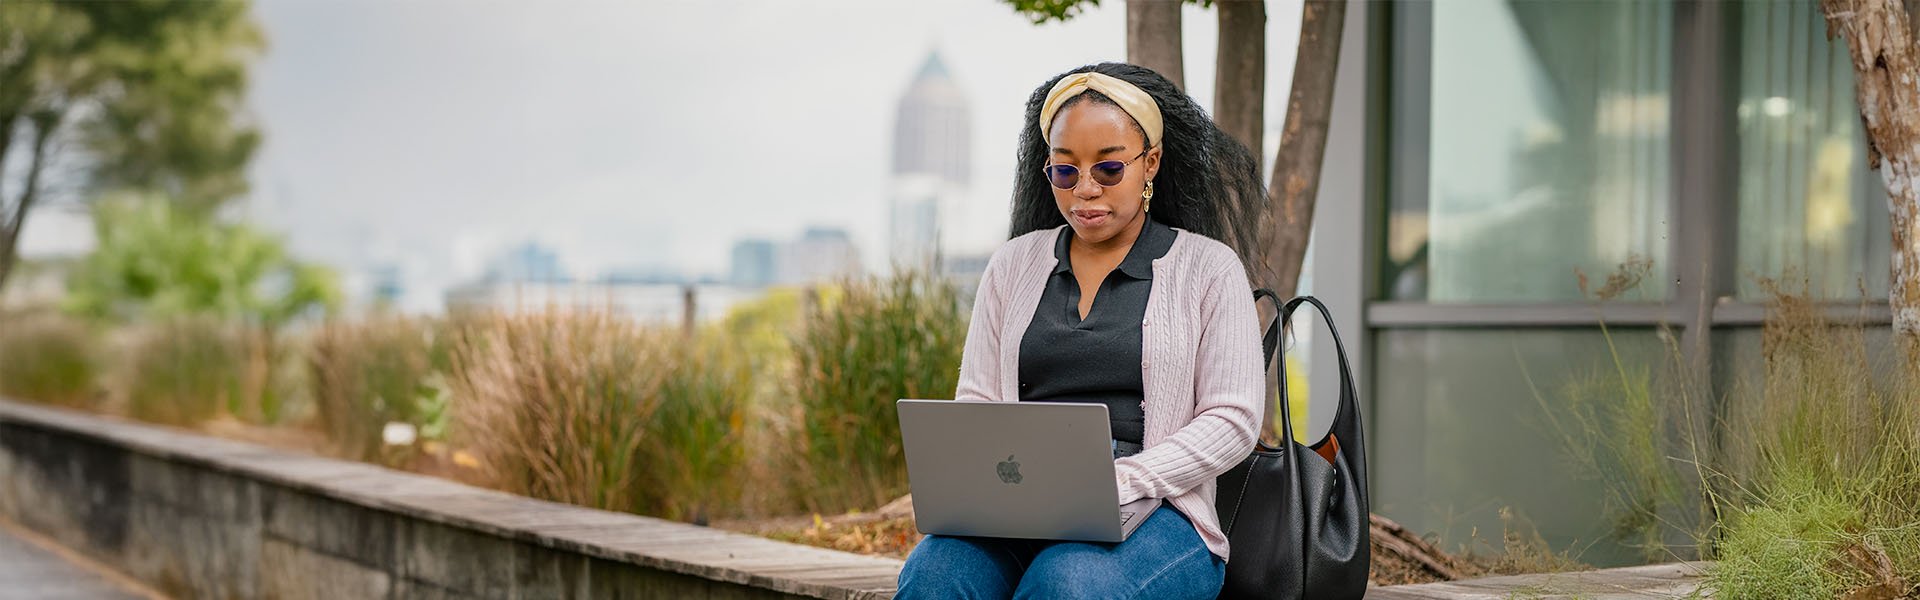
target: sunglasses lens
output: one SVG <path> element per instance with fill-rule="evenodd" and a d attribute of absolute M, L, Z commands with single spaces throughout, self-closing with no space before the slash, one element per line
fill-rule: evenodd
<path fill-rule="evenodd" d="M 1120 183 L 1124 174 L 1125 162 L 1111 160 L 1097 163 L 1090 168 L 1090 172 L 1095 182 L 1103 186 L 1113 186 Z"/>
<path fill-rule="evenodd" d="M 1078 170 L 1070 165 L 1050 165 L 1045 168 L 1046 176 L 1052 185 L 1061 189 L 1072 189 L 1078 182 Z"/>

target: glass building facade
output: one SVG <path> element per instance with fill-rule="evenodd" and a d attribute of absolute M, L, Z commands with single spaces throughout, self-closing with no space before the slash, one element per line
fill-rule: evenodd
<path fill-rule="evenodd" d="M 1577 473 L 1551 416 L 1565 406 L 1567 386 L 1629 372 L 1659 379 L 1669 363 L 1703 365 L 1715 399 L 1758 373 L 1759 331 L 1770 280 L 1805 281 L 1807 293 L 1831 302 L 1834 310 L 1885 328 L 1889 241 L 1885 191 L 1878 173 L 1868 170 L 1845 41 L 1829 39 L 1816 2 L 1447 0 L 1440 2 L 1354 3 L 1349 9 L 1315 238 L 1314 293 L 1332 302 L 1363 369 L 1375 511 L 1455 545 L 1483 541 L 1498 549 L 1504 526 L 1523 522 L 1556 549 L 1601 566 L 1638 562 L 1641 552 L 1609 536 L 1612 498 L 1600 482 Z M 1601 291 L 1616 272 L 1637 275 L 1632 285 Z"/>

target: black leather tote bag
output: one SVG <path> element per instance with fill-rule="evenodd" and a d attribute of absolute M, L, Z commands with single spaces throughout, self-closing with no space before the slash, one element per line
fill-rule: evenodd
<path fill-rule="evenodd" d="M 1254 291 L 1254 299 L 1270 298 L 1280 309 L 1262 337 L 1267 368 L 1273 368 L 1281 330 L 1301 304 L 1311 304 L 1323 319 L 1338 352 L 1340 371 L 1340 401 L 1329 435 L 1310 447 L 1293 441 L 1291 419 L 1286 401 L 1286 368 L 1280 366 L 1280 411 L 1283 430 L 1289 433 L 1283 448 L 1273 448 L 1260 441 L 1246 459 L 1219 477 L 1216 508 L 1231 548 L 1221 599 L 1325 599 L 1362 598 L 1369 574 L 1369 511 L 1364 440 L 1356 389 L 1346 352 L 1325 305 L 1311 296 L 1299 296 L 1281 305 L 1275 292 L 1265 288 Z"/>

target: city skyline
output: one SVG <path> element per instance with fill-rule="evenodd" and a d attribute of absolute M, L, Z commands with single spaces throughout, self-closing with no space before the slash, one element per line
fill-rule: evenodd
<path fill-rule="evenodd" d="M 490 255 L 527 240 L 551 245 L 582 273 L 665 266 L 693 274 L 725 275 L 735 239 L 797 237 L 809 226 L 845 227 L 869 271 L 884 271 L 894 110 L 931 51 L 962 81 L 973 124 L 967 202 L 942 230 L 943 251 L 953 254 L 987 253 L 1004 237 L 1015 144 L 1025 97 L 1046 78 L 1085 63 L 1124 59 L 1124 6 L 1094 6 L 1068 23 L 1035 25 L 1003 3 L 971 0 L 818 5 L 748 2 L 390 3 L 356 0 L 327 3 L 263 0 L 255 6 L 269 46 L 253 69 L 248 112 L 265 136 L 239 216 L 286 236 L 297 255 L 337 267 L 362 294 L 399 275 L 403 310 L 436 311 L 444 290 L 480 275 Z M 1269 9 L 1269 125 L 1279 127 L 1298 29 L 1298 2 L 1274 2 Z M 83 211 L 43 210 L 30 221 L 22 243 L 24 255 L 76 254 L 90 247 L 91 225 Z M 1211 103 L 1215 20 L 1207 9 L 1186 9 L 1187 89 L 1203 106 Z"/>

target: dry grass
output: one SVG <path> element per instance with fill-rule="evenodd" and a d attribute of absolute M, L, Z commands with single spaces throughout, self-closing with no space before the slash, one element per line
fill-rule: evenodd
<path fill-rule="evenodd" d="M 697 522 L 870 508 L 905 490 L 893 399 L 951 396 L 966 325 L 955 289 L 941 279 L 911 275 L 828 286 L 817 293 L 781 289 L 690 335 L 676 327 L 642 325 L 620 315 L 553 308 L 511 314 L 465 313 L 434 321 L 387 316 L 332 322 L 286 337 L 203 317 L 181 318 L 115 331 L 110 376 L 81 372 L 70 379 L 112 390 L 105 409 L 144 420 L 177 425 L 214 424 L 215 433 L 258 433 L 257 423 L 311 426 L 334 454 L 396 467 L 425 470 L 516 493 L 583 505 Z M 380 434 L 388 423 L 414 424 L 420 441 L 412 446 L 388 447 Z M 36 346 L 78 339 L 63 331 L 38 337 Z M 35 366 L 35 376 L 61 370 Z"/>
<path fill-rule="evenodd" d="M 388 423 L 402 423 L 414 426 L 424 439 L 437 439 L 446 401 L 431 375 L 446 362 L 444 336 L 437 337 L 431 322 L 399 316 L 377 316 L 358 322 L 330 322 L 319 327 L 310 337 L 305 356 L 316 419 L 335 453 L 348 458 L 394 466 L 407 464 L 417 445 L 388 446 L 381 433 Z"/>
<path fill-rule="evenodd" d="M 866 521 L 838 522 L 827 520 L 815 515 L 810 525 L 796 530 L 773 531 L 765 534 L 768 538 L 843 551 L 905 559 L 921 538 L 911 517 L 906 517 Z"/>
<path fill-rule="evenodd" d="M 130 341 L 120 357 L 117 371 L 109 385 L 114 403 L 135 419 L 174 425 L 195 425 L 224 414 L 254 422 L 272 422 L 278 418 L 277 390 L 271 389 L 276 353 L 272 337 L 257 329 L 231 325 L 212 318 L 184 316 L 133 330 Z"/>
<path fill-rule="evenodd" d="M 668 373 L 663 367 L 675 341 L 606 313 L 551 310 L 520 315 L 500 315 L 454 331 L 449 385 L 457 402 L 454 413 L 456 443 L 472 453 L 487 484 L 512 492 L 545 499 L 607 509 L 651 514 L 660 492 L 645 487 L 645 474 L 655 466 L 643 452 L 650 422 L 662 403 L 660 390 Z"/>

